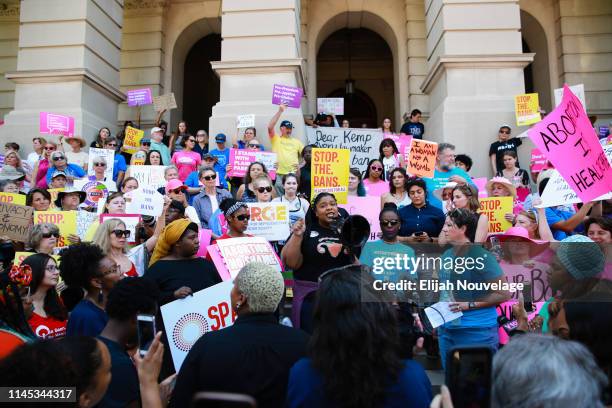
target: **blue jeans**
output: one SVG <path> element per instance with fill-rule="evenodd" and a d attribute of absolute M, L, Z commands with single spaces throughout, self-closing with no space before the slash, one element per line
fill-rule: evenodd
<path fill-rule="evenodd" d="M 474 346 L 479 345 L 489 347 L 495 352 L 499 346 L 498 327 L 486 328 L 438 327 L 438 334 L 439 347 L 443 370 L 446 369 L 447 357 L 448 352 L 454 347 L 465 346 Z"/>

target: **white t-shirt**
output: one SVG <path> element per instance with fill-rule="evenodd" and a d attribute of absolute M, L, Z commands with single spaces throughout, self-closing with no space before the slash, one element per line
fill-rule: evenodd
<path fill-rule="evenodd" d="M 28 155 L 26 160 L 32 169 L 34 168 L 36 163 L 40 160 L 40 155 L 34 151 Z"/>
<path fill-rule="evenodd" d="M 66 151 L 65 155 L 68 160 L 68 163 L 72 163 L 76 164 L 83 169 L 88 165 L 89 156 L 88 153 L 81 151 L 77 153 L 75 153 L 71 151 Z"/>
<path fill-rule="evenodd" d="M 214 214 L 217 210 L 219 208 L 218 201 L 216 197 L 216 193 L 214 194 L 207 194 L 211 202 L 211 214 Z"/>

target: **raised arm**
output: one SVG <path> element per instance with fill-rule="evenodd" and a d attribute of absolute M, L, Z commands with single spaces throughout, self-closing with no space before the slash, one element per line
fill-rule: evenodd
<path fill-rule="evenodd" d="M 294 271 L 302 266 L 303 262 L 303 256 L 301 250 L 301 246 L 305 229 L 305 223 L 303 219 L 299 219 L 293 226 L 291 235 L 282 250 L 281 255 L 281 259 L 284 265 Z"/>
<path fill-rule="evenodd" d="M 287 104 L 280 104 L 278 110 L 271 119 L 268 125 L 268 134 L 270 138 L 273 138 L 275 133 L 274 132 L 275 126 L 283 112 L 287 109 Z"/>
<path fill-rule="evenodd" d="M 580 223 L 584 222 L 585 218 L 590 210 L 593 206 L 595 202 L 590 202 L 584 204 L 573 216 L 566 220 L 557 222 L 551 226 L 553 230 L 554 229 L 558 229 L 563 231 L 567 233 L 571 233 Z"/>

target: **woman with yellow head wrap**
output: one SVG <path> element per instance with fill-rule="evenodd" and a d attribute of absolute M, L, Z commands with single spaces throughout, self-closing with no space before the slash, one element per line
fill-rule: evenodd
<path fill-rule="evenodd" d="M 212 262 L 196 256 L 199 248 L 198 231 L 198 225 L 187 219 L 178 219 L 167 225 L 162 232 L 159 237 L 151 258 L 148 271 L 144 277 L 154 281 L 158 286 L 160 293 L 159 304 L 162 305 L 187 296 L 221 282 L 220 278 Z"/>

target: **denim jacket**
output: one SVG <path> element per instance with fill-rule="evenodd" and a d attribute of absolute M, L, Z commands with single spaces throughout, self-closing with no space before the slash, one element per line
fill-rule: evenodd
<path fill-rule="evenodd" d="M 193 206 L 197 213 L 201 223 L 202 228 L 209 229 L 209 220 L 213 212 L 212 207 L 211 201 L 204 191 L 202 191 L 194 198 L 193 202 Z M 219 205 L 224 199 L 232 197 L 231 193 L 224 189 L 217 187 L 216 196 Z"/>

